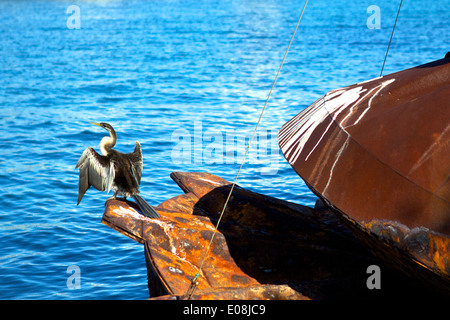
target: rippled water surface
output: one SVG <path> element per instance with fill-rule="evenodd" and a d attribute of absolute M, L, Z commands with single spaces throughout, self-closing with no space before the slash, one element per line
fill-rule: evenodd
<path fill-rule="evenodd" d="M 107 195 L 89 189 L 80 206 L 76 206 L 78 173 L 74 166 L 84 149 L 89 146 L 97 147 L 105 132 L 88 121 L 109 122 L 115 127 L 119 138 L 117 149 L 128 153 L 136 140 L 140 140 L 144 155 L 144 169 L 141 189 L 143 197 L 155 205 L 182 192 L 168 176 L 172 171 L 207 171 L 232 181 L 241 160 L 238 152 L 226 148 L 227 136 L 242 142 L 252 132 L 304 3 L 296 1 L 259 0 L 153 1 L 148 0 L 106 1 L 0 1 L 0 183 L 2 194 L 0 200 L 0 299 L 148 299 L 147 281 L 143 247 L 100 223 Z M 368 8 L 374 1 L 338 1 L 312 0 L 309 4 L 262 121 L 253 152 L 244 167 L 238 182 L 241 186 L 269 195 L 307 205 L 314 205 L 315 198 L 277 150 L 276 134 L 282 124 L 329 90 L 373 78 L 379 74 L 398 6 L 397 2 L 380 2 L 381 30 L 372 30 L 367 28 Z M 449 38 L 448 17 L 449 1 L 419 0 L 404 2 L 384 73 L 390 73 L 443 57 L 448 50 Z M 81 29 L 68 29 L 66 8 L 76 4 L 80 9 Z M 77 265 L 81 272 L 80 290 L 69 290 L 67 267 Z"/>

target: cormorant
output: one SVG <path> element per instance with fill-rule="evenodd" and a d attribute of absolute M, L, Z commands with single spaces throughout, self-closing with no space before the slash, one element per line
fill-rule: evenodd
<path fill-rule="evenodd" d="M 152 218 L 159 218 L 160 216 L 139 194 L 139 188 L 143 166 L 143 159 L 140 144 L 136 141 L 134 152 L 125 154 L 113 149 L 117 141 L 117 136 L 113 127 L 107 123 L 91 123 L 101 127 L 108 131 L 110 135 L 103 138 L 100 143 L 100 150 L 102 155 L 98 154 L 94 149 L 90 147 L 85 150 L 76 164 L 76 168 L 80 168 L 79 175 L 78 205 L 86 191 L 92 186 L 98 190 L 110 192 L 111 188 L 114 192 L 113 198 L 116 199 L 117 194 L 127 197 L 133 197 L 140 209 L 143 215 Z"/>

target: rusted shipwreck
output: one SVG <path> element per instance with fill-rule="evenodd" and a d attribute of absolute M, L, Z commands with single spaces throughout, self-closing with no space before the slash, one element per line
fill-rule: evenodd
<path fill-rule="evenodd" d="M 159 204 L 156 210 L 161 214 L 161 219 L 149 219 L 140 215 L 133 202 L 113 200 L 107 202 L 102 222 L 143 245 L 147 264 L 149 293 L 152 299 L 184 299 L 198 268 L 212 235 L 216 234 L 200 274 L 192 299 L 282 299 L 381 298 L 450 296 L 450 164 L 449 160 L 450 140 L 450 58 L 435 62 L 330 92 L 284 125 L 280 131 L 280 146 L 286 158 L 319 199 L 315 209 L 256 193 L 237 186 L 234 190 L 217 231 L 215 225 L 231 187 L 230 182 L 208 173 L 172 173 L 171 177 L 185 193 Z M 370 287 L 370 266 L 377 266 L 381 272 L 381 289 Z"/>

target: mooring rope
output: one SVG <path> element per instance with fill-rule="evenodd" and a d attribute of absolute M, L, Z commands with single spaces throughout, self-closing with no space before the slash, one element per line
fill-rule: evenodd
<path fill-rule="evenodd" d="M 389 50 L 392 40 L 393 36 L 396 26 L 399 15 L 401 9 L 402 3 L 403 0 L 401 0 L 400 3 L 397 14 L 395 21 L 390 38 L 388 46 L 386 52 L 382 67 L 380 74 L 380 78 L 381 77 L 384 69 L 386 60 L 388 55 Z"/>
<path fill-rule="evenodd" d="M 266 108 L 271 95 L 276 83 L 285 60 L 298 28 L 306 7 L 308 0 L 306 0 L 297 23 L 278 70 L 269 92 L 267 98 L 263 107 L 248 145 L 239 168 L 236 175 L 221 212 L 214 231 L 212 235 L 208 245 L 203 256 L 198 272 L 191 281 L 191 283 L 184 297 L 190 300 L 198 284 L 197 280 L 199 277 L 202 271 L 204 263 L 208 255 L 211 245 L 218 230 L 218 228 L 234 189 L 238 178 L 245 161 L 253 140 L 258 128 Z"/>

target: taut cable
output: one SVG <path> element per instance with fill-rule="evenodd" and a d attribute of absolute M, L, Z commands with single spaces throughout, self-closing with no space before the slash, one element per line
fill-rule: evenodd
<path fill-rule="evenodd" d="M 274 88 L 287 55 L 305 10 L 308 0 L 306 1 L 302 10 L 291 38 L 274 80 L 263 108 L 261 112 L 250 140 L 239 168 L 232 185 L 217 222 L 215 231 L 213 233 L 209 243 L 202 259 L 198 272 L 191 281 L 191 284 L 184 296 L 185 298 L 190 299 L 192 296 L 198 284 L 197 280 L 202 272 L 203 266 L 220 223 L 226 209 L 231 196 L 242 168 L 245 161 L 253 140 L 256 133 L 269 100 L 272 92 Z"/>
<path fill-rule="evenodd" d="M 397 14 L 393 28 L 390 38 L 388 46 L 386 52 L 382 67 L 380 74 L 380 78 L 381 77 L 384 69 L 385 64 L 388 54 L 391 43 L 396 26 L 396 25 L 399 15 L 403 0 L 401 0 L 398 10 Z"/>

